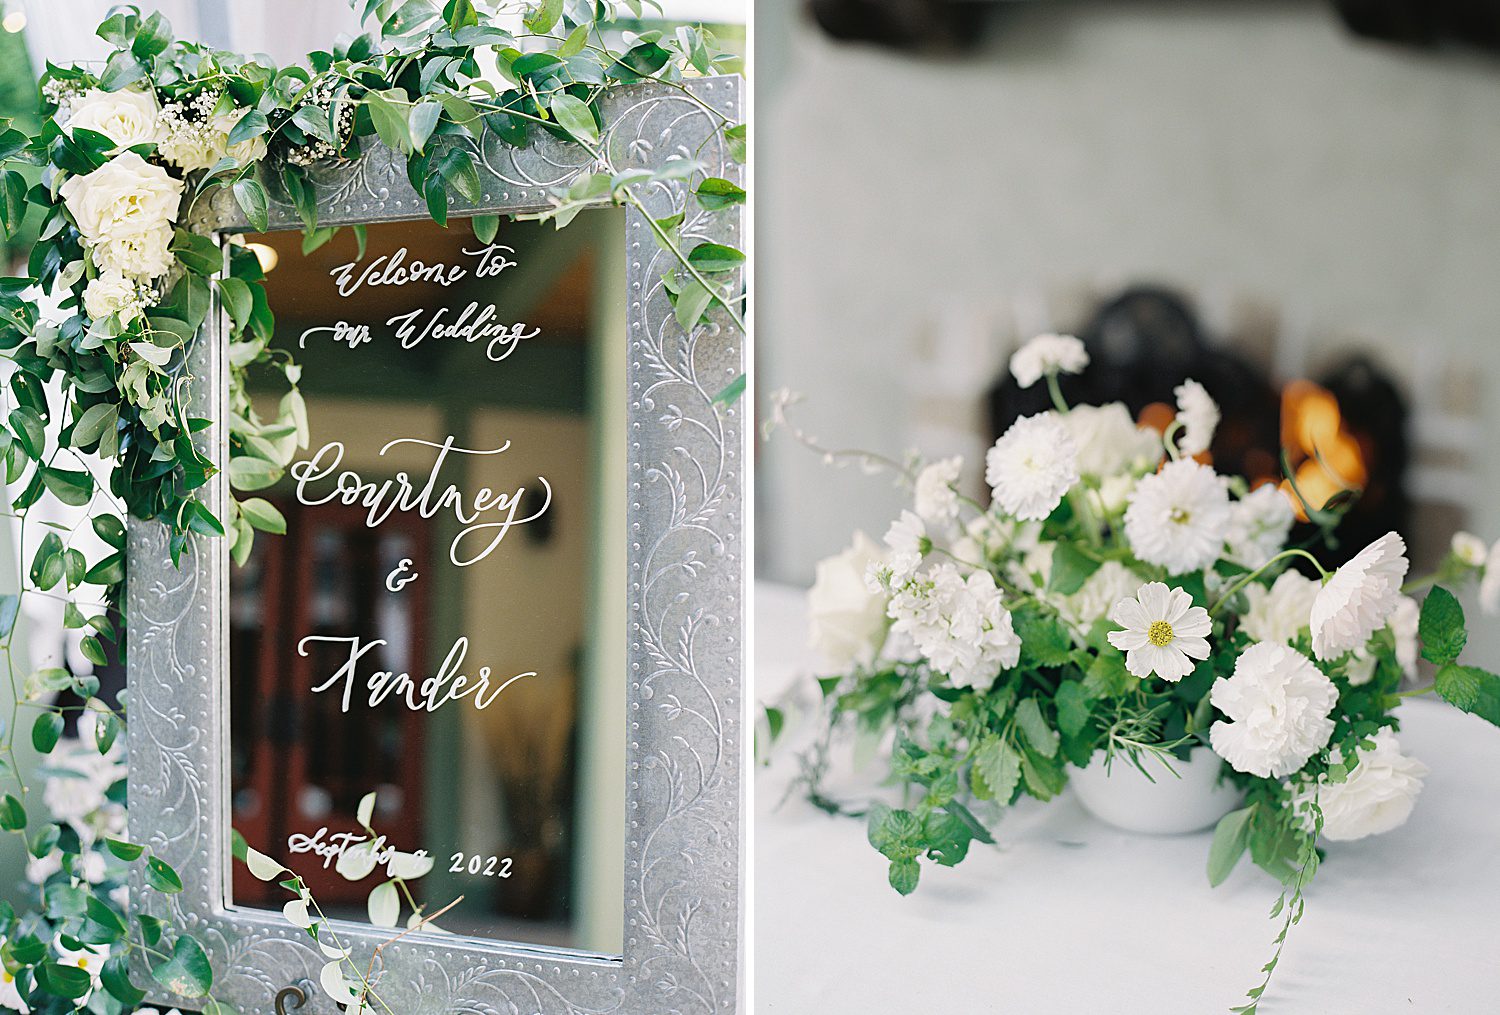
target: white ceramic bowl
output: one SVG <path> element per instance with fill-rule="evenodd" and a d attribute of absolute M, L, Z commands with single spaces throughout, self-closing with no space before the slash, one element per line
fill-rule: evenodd
<path fill-rule="evenodd" d="M 1117 756 L 1106 773 L 1103 752 L 1098 752 L 1088 767 L 1070 772 L 1070 784 L 1084 809 L 1103 822 L 1128 831 L 1150 834 L 1183 834 L 1207 829 L 1239 804 L 1242 794 L 1231 784 L 1218 780 L 1224 762 L 1208 748 L 1194 747 L 1187 762 L 1173 761 L 1176 777 L 1153 760 L 1145 760 L 1154 782 L 1147 778 L 1126 758 Z"/>

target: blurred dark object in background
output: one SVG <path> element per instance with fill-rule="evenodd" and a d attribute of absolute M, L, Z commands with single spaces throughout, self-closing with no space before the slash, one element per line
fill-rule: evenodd
<path fill-rule="evenodd" d="M 1426 47 L 1455 43 L 1474 46 L 1500 53 L 1500 0 L 1334 0 L 1334 5 L 1346 26 L 1356 34 L 1384 41 Z"/>
<path fill-rule="evenodd" d="M 980 41 L 984 20 L 996 4 L 974 0 L 807 0 L 807 8 L 818 25 L 830 36 L 840 41 L 868 43 L 922 51 L 965 49 Z"/>
<path fill-rule="evenodd" d="M 1243 476 L 1253 485 L 1283 482 L 1282 450 L 1303 493 L 1315 509 L 1349 486 L 1364 490 L 1338 529 L 1338 546 L 1328 548 L 1329 563 L 1339 564 L 1382 533 L 1407 526 L 1411 506 L 1404 484 L 1409 457 L 1406 433 L 1407 409 L 1393 382 L 1367 357 L 1355 355 L 1337 364 L 1316 381 L 1296 380 L 1279 389 L 1264 370 L 1237 354 L 1208 341 L 1191 303 L 1170 288 L 1135 285 L 1103 303 L 1079 334 L 1089 351 L 1091 364 L 1083 374 L 1059 379 L 1065 399 L 1071 404 L 1124 403 L 1138 421 L 1164 431 L 1175 415 L 1175 388 L 1188 378 L 1199 381 L 1220 406 L 1222 417 L 1210 451 L 1213 466 L 1222 474 Z M 1003 434 L 1017 418 L 1053 407 L 1044 385 L 1021 390 L 1007 369 L 989 393 L 991 439 Z M 1312 538 L 1317 530 L 1303 523 L 1293 534 L 1294 542 Z"/>

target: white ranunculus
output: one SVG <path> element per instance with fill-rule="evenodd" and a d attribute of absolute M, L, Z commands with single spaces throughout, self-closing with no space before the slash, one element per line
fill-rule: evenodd
<path fill-rule="evenodd" d="M 1295 519 L 1293 503 L 1277 485 L 1267 482 L 1233 503 L 1227 537 L 1227 556 L 1252 570 L 1262 567 L 1284 548 Z"/>
<path fill-rule="evenodd" d="M 887 597 L 867 586 L 866 575 L 871 566 L 885 563 L 884 549 L 862 532 L 856 532 L 851 546 L 839 554 L 825 559 L 817 565 L 815 582 L 808 596 L 811 646 L 828 672 L 843 672 L 857 666 L 868 666 L 873 662 L 885 635 Z"/>
<path fill-rule="evenodd" d="M 1294 806 L 1305 806 L 1314 795 L 1323 815 L 1322 837 L 1334 841 L 1350 841 L 1390 831 L 1403 824 L 1409 817 L 1428 771 L 1427 766 L 1401 753 L 1396 735 L 1388 727 L 1375 733 L 1373 748 L 1357 751 L 1357 763 L 1343 783 L 1329 783 L 1325 776 L 1315 785 L 1305 785 L 1294 795 Z M 1342 762 L 1342 752 L 1336 747 L 1331 753 L 1333 762 Z"/>
<path fill-rule="evenodd" d="M 1320 584 L 1294 571 L 1285 571 L 1268 588 L 1259 584 L 1252 584 L 1243 589 L 1250 606 L 1241 617 L 1241 629 L 1254 641 L 1288 644 L 1296 640 L 1300 632 L 1308 628 L 1312 604 L 1320 588 Z"/>
<path fill-rule="evenodd" d="M 1488 554 L 1488 548 L 1481 538 L 1467 531 L 1459 531 L 1454 534 L 1451 541 L 1451 551 L 1458 560 L 1465 565 L 1472 568 L 1482 568 L 1485 564 Z"/>
<path fill-rule="evenodd" d="M 1017 419 L 986 454 L 986 481 L 992 488 L 995 501 L 1011 516 L 1020 520 L 1038 521 L 1047 518 L 1059 504 L 1066 493 L 1079 479 L 1076 444 L 1056 413 L 1046 412 Z"/>
<path fill-rule="evenodd" d="M 955 486 L 958 481 L 962 467 L 963 458 L 954 456 L 931 464 L 922 469 L 915 482 L 914 503 L 916 514 L 927 521 L 938 522 L 950 521 L 958 515 L 959 501 Z"/>
<path fill-rule="evenodd" d="M 1185 455 L 1197 455 L 1209 449 L 1221 417 L 1219 407 L 1203 386 L 1191 378 L 1174 389 L 1178 408 L 1176 420 L 1181 426 L 1181 432 L 1177 439 L 1178 450 Z"/>
<path fill-rule="evenodd" d="M 1216 721 L 1210 729 L 1211 748 L 1236 770 L 1260 777 L 1284 777 L 1302 768 L 1310 758 L 1327 744 L 1335 725 L 1330 715 L 1339 695 L 1333 682 L 1306 657 L 1284 645 L 1258 642 L 1239 655 L 1232 676 L 1217 678 L 1210 692 L 1210 703 L 1232 721 Z"/>
<path fill-rule="evenodd" d="M 137 284 L 118 270 L 111 269 L 104 272 L 88 283 L 83 296 L 84 305 L 91 319 L 98 321 L 117 314 L 121 325 L 127 326 L 142 314 L 142 302 Z"/>
<path fill-rule="evenodd" d="M 69 132 L 80 128 L 93 131 L 106 136 L 122 149 L 160 141 L 159 108 L 153 93 L 144 90 L 130 89 L 112 92 L 91 89 L 69 104 L 70 113 L 67 125 Z"/>
<path fill-rule="evenodd" d="M 1392 531 L 1373 542 L 1343 566 L 1323 585 L 1313 604 L 1310 620 L 1314 653 L 1318 659 L 1330 659 L 1365 645 L 1374 632 L 1387 624 L 1396 608 L 1402 583 L 1409 567 L 1404 542 L 1399 534 Z"/>
<path fill-rule="evenodd" d="M 1114 402 L 1099 406 L 1083 405 L 1073 407 L 1060 418 L 1078 446 L 1078 466 L 1080 473 L 1097 478 L 1112 477 L 1121 473 L 1145 471 L 1154 468 L 1161 458 L 1164 451 L 1160 436 L 1154 429 L 1138 427 L 1124 403 Z"/>
<path fill-rule="evenodd" d="M 1164 567 L 1173 575 L 1207 568 L 1219 559 L 1232 515 L 1225 482 L 1209 467 L 1186 458 L 1166 464 L 1160 471 L 1142 479 L 1133 493 L 1125 517 L 1125 532 L 1131 548 L 1142 561 Z"/>
<path fill-rule="evenodd" d="M 1049 374 L 1076 374 L 1082 372 L 1089 364 L 1089 356 L 1085 347 L 1079 339 L 1070 335 L 1044 334 L 1031 339 L 1011 356 L 1010 369 L 1018 384 L 1023 388 L 1028 388 Z"/>
<path fill-rule="evenodd" d="M 91 244 L 114 238 L 158 231 L 176 222 L 183 188 L 183 182 L 173 178 L 162 167 L 150 164 L 134 152 L 123 152 L 91 173 L 71 176 L 59 187 L 64 203 L 86 241 Z"/>

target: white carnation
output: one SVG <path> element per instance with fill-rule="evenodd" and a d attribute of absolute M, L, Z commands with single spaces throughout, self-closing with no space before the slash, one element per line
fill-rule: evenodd
<path fill-rule="evenodd" d="M 1252 584 L 1243 589 L 1250 606 L 1241 618 L 1240 627 L 1253 641 L 1289 644 L 1295 641 L 1301 632 L 1309 627 L 1312 604 L 1320 588 L 1320 584 L 1295 571 L 1288 570 L 1279 575 L 1269 588 L 1259 584 Z"/>
<path fill-rule="evenodd" d="M 1004 607 L 1001 592 L 988 571 L 974 571 L 965 578 L 954 566 L 945 564 L 935 568 L 927 579 L 914 581 L 896 592 L 890 602 L 889 610 L 894 632 L 908 637 L 936 671 L 947 675 L 953 685 L 987 690 L 1001 671 L 1017 665 L 1021 641 L 1014 631 L 1011 615 Z"/>
<path fill-rule="evenodd" d="M 1330 659 L 1364 645 L 1375 631 L 1386 625 L 1397 605 L 1402 583 L 1408 568 L 1404 542 L 1398 533 L 1390 532 L 1373 542 L 1342 567 L 1323 585 L 1313 604 L 1310 621 L 1314 654 L 1318 659 Z"/>
<path fill-rule="evenodd" d="M 1218 560 L 1232 515 L 1225 482 L 1210 468 L 1187 458 L 1166 464 L 1160 471 L 1141 480 L 1134 491 L 1125 515 L 1125 531 L 1132 550 L 1143 561 L 1165 567 L 1170 573 L 1180 574 L 1208 567 Z"/>
<path fill-rule="evenodd" d="M 159 108 L 154 93 L 133 88 L 113 92 L 91 89 L 69 103 L 68 130 L 85 129 L 104 135 L 122 149 L 160 141 Z"/>
<path fill-rule="evenodd" d="M 1310 758 L 1326 745 L 1335 726 L 1330 714 L 1338 698 L 1334 683 L 1306 657 L 1282 644 L 1256 643 L 1239 656 L 1232 676 L 1217 678 L 1210 692 L 1210 702 L 1231 721 L 1216 721 L 1209 731 L 1212 749 L 1237 770 L 1260 777 L 1284 777 L 1302 768 Z"/>
<path fill-rule="evenodd" d="M 1191 456 L 1207 451 L 1211 445 L 1221 414 L 1217 404 L 1202 385 L 1191 378 L 1174 389 L 1178 408 L 1176 422 L 1181 425 L 1181 432 L 1177 439 L 1177 447 L 1182 454 Z"/>
<path fill-rule="evenodd" d="M 1410 815 L 1429 769 L 1424 764 L 1401 753 L 1397 736 L 1385 727 L 1374 735 L 1372 748 L 1357 751 L 1357 763 L 1344 782 L 1331 783 L 1322 775 L 1317 784 L 1304 784 L 1293 796 L 1293 806 L 1305 813 L 1314 797 L 1323 816 L 1322 836 L 1333 841 L 1350 841 L 1390 831 L 1405 823 Z M 1336 747 L 1330 754 L 1334 763 L 1343 762 L 1342 751 Z"/>
<path fill-rule="evenodd" d="M 886 629 L 886 596 L 868 588 L 865 578 L 870 566 L 885 563 L 886 556 L 882 548 L 862 532 L 856 532 L 851 546 L 840 554 L 823 560 L 817 565 L 815 582 L 808 596 L 810 624 L 809 635 L 811 646 L 829 672 L 842 672 L 858 666 L 868 666 L 874 661 Z"/>
<path fill-rule="evenodd" d="M 1089 356 L 1085 347 L 1079 339 L 1071 335 L 1043 334 L 1031 339 L 1012 355 L 1009 368 L 1020 387 L 1029 388 L 1048 374 L 1076 374 L 1082 372 L 1089 364 Z"/>
<path fill-rule="evenodd" d="M 1137 426 L 1124 403 L 1114 402 L 1099 406 L 1081 405 L 1074 407 L 1060 418 L 1078 446 L 1078 469 L 1082 474 L 1098 478 L 1111 477 L 1124 472 L 1137 472 L 1155 468 L 1163 455 L 1163 446 L 1159 434 L 1154 430 Z"/>
<path fill-rule="evenodd" d="M 91 319 L 98 321 L 117 314 L 121 325 L 127 326 L 142 314 L 143 303 L 137 283 L 117 270 L 111 269 L 105 271 L 88 283 L 83 296 L 84 305 Z"/>
<path fill-rule="evenodd" d="M 959 508 L 958 496 L 955 489 L 962 467 L 962 457 L 951 457 L 931 464 L 922 469 L 915 482 L 914 504 L 917 515 L 926 520 L 935 522 L 951 520 L 957 516 Z"/>
<path fill-rule="evenodd" d="M 1051 411 L 1018 419 L 986 454 L 986 481 L 992 487 L 995 499 L 1008 514 L 1020 520 L 1043 520 L 1056 508 L 1069 488 L 1078 482 L 1077 447 L 1067 429 Z"/>
<path fill-rule="evenodd" d="M 1227 537 L 1227 556 L 1252 570 L 1262 567 L 1284 548 L 1295 519 L 1295 512 L 1291 501 L 1277 485 L 1268 483 L 1260 486 L 1233 504 Z"/>

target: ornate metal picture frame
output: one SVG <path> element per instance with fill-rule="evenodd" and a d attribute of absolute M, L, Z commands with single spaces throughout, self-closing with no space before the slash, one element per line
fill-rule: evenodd
<path fill-rule="evenodd" d="M 645 212 L 626 207 L 627 386 L 627 582 L 620 608 L 628 612 L 628 643 L 618 657 L 627 718 L 623 955 L 614 956 L 425 932 L 411 933 L 382 949 L 378 968 L 381 997 L 398 1015 L 575 1015 L 738 1012 L 741 1008 L 743 610 L 745 576 L 744 403 L 714 400 L 745 368 L 745 335 L 720 312 L 686 333 L 678 322 L 662 279 L 673 257 L 654 242 Z M 178 568 L 170 562 L 165 525 L 131 520 L 128 545 L 130 833 L 181 873 L 185 890 L 171 896 L 135 885 L 133 908 L 192 930 L 210 952 L 217 1001 L 245 1013 L 269 1013 L 290 985 L 290 1008 L 309 1015 L 337 1010 L 314 985 L 326 960 L 310 937 L 274 912 L 235 907 L 228 899 L 232 859 L 229 794 L 228 549 L 224 539 L 194 537 Z M 729 76 L 690 80 L 685 89 L 653 82 L 617 88 L 604 99 L 605 143 L 616 165 L 658 170 L 677 158 L 703 163 L 703 175 L 655 183 L 640 193 L 647 212 L 659 217 L 685 205 L 684 238 L 739 245 L 744 224 L 741 206 L 708 212 L 680 199 L 704 175 L 737 180 L 740 173 L 704 105 L 738 121 L 743 82 Z M 591 168 L 588 153 L 548 136 L 521 150 L 486 135 L 473 145 L 485 186 L 482 201 L 452 207 L 452 215 L 529 213 L 547 208 L 549 191 Z M 408 183 L 401 155 L 373 144 L 354 162 L 331 164 L 317 173 L 320 225 L 345 225 L 425 218 L 426 204 Z M 222 313 L 214 313 L 191 351 L 193 416 L 225 419 L 228 378 Z M 368 924 L 335 922 L 342 941 L 367 957 L 393 934 Z M 214 228 L 224 235 L 249 229 L 231 199 L 214 203 Z M 227 427 L 213 425 L 198 436 L 221 469 L 227 459 Z M 193 1010 L 202 1003 L 166 993 L 146 975 L 152 1004 Z M 209 489 L 208 505 L 221 518 L 228 491 L 223 471 Z M 300 226 L 291 206 L 272 206 L 271 229 Z"/>

